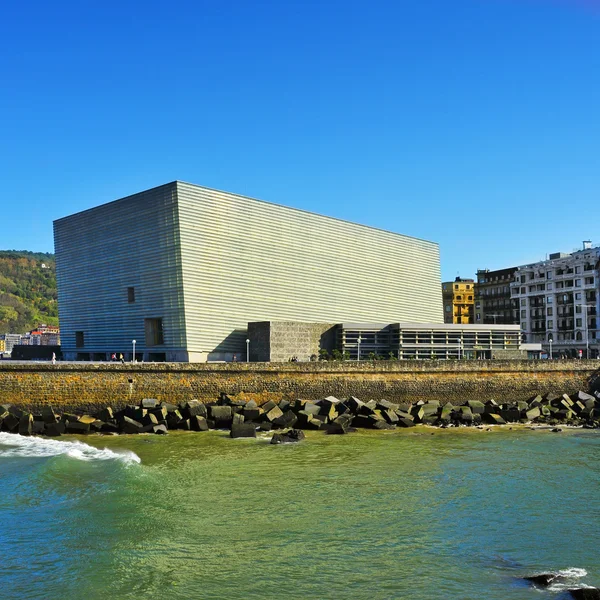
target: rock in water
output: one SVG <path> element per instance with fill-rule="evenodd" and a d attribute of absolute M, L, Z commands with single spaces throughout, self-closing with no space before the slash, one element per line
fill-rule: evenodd
<path fill-rule="evenodd" d="M 237 423 L 233 422 L 230 434 L 230 438 L 256 438 L 256 429 L 254 424 L 250 423 Z"/>
<path fill-rule="evenodd" d="M 305 435 L 303 431 L 295 429 L 292 429 L 287 432 L 279 434 L 278 433 L 274 434 L 271 440 L 270 444 L 294 443 L 298 442 L 304 439 Z"/>
<path fill-rule="evenodd" d="M 560 579 L 560 576 L 554 573 L 543 573 L 541 574 L 524 577 L 524 579 L 536 585 L 547 587 L 553 582 Z"/>
<path fill-rule="evenodd" d="M 600 600 L 600 589 L 596 588 L 579 588 L 575 589 L 570 589 L 569 592 L 572 597 L 577 600 Z"/>

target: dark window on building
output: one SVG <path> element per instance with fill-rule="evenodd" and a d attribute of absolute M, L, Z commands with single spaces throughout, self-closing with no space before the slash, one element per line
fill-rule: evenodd
<path fill-rule="evenodd" d="M 75 343 L 76 347 L 83 347 L 84 345 L 84 332 L 82 331 L 76 331 L 75 334 Z"/>
<path fill-rule="evenodd" d="M 162 318 L 152 318 L 148 319 L 145 319 L 145 338 L 146 346 L 149 347 L 163 344 L 164 342 Z"/>
<path fill-rule="evenodd" d="M 128 303 L 135 303 L 135 288 L 133 287 L 128 287 L 127 290 L 127 297 Z"/>

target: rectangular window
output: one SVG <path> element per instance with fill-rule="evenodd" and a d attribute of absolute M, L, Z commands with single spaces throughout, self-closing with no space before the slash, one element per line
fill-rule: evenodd
<path fill-rule="evenodd" d="M 522 318 L 526 318 L 526 310 L 521 310 L 521 316 Z"/>
<path fill-rule="evenodd" d="M 520 301 L 521 306 L 525 306 L 526 304 L 526 299 L 524 298 L 523 297 Z"/>
<path fill-rule="evenodd" d="M 548 304 L 552 304 L 553 301 L 552 296 L 548 296 L 547 299 L 546 303 Z"/>
<path fill-rule="evenodd" d="M 547 279 L 551 279 L 552 277 L 552 271 L 547 271 L 546 275 Z"/>
<path fill-rule="evenodd" d="M 547 283 L 547 290 L 552 290 L 553 288 L 553 284 L 551 283 Z"/>
<path fill-rule="evenodd" d="M 84 332 L 82 331 L 76 331 L 75 334 L 75 343 L 76 347 L 83 347 L 84 345 Z"/>
<path fill-rule="evenodd" d="M 553 322 L 554 321 L 551 320 L 547 321 L 547 328 L 551 329 L 552 327 L 553 329 Z"/>
<path fill-rule="evenodd" d="M 576 279 L 575 282 L 575 287 L 581 287 L 581 279 Z"/>
<path fill-rule="evenodd" d="M 128 287 L 127 290 L 127 297 L 128 303 L 135 303 L 135 288 L 133 287 Z"/>
<path fill-rule="evenodd" d="M 162 318 L 152 318 L 144 320 L 145 330 L 145 338 L 146 346 L 149 347 L 164 344 L 164 340 Z"/>
<path fill-rule="evenodd" d="M 547 310 L 547 316 L 551 316 L 553 315 L 553 311 L 552 307 L 548 307 Z"/>
<path fill-rule="evenodd" d="M 582 320 L 581 318 L 577 318 L 576 321 L 576 327 L 581 327 L 582 325 Z"/>
<path fill-rule="evenodd" d="M 576 266 L 575 268 L 575 272 L 576 274 L 580 274 L 581 272 L 581 266 Z"/>

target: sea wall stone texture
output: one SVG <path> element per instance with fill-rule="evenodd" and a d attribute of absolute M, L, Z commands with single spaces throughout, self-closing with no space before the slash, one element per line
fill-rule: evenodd
<path fill-rule="evenodd" d="M 382 398 L 407 401 L 430 400 L 456 403 L 468 400 L 504 399 L 517 400 L 548 392 L 559 393 L 595 389 L 600 386 L 599 361 L 427 361 L 414 361 L 286 363 L 282 364 L 258 363 L 183 364 L 179 363 L 135 364 L 15 364 L 0 361 L 0 403 L 11 403 L 34 410 L 49 403 L 64 410 L 90 410 L 107 404 L 118 407 L 147 398 L 178 402 L 196 398 L 207 403 L 216 400 L 220 391 L 261 401 L 299 398 L 318 399 L 330 395 L 345 397 L 353 395 L 365 400 Z"/>

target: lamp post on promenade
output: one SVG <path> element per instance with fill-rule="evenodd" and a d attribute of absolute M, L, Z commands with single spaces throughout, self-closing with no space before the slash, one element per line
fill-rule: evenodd
<path fill-rule="evenodd" d="M 549 344 L 550 348 L 550 351 L 549 358 L 552 359 L 552 349 L 553 337 L 551 333 L 548 337 Z"/>
<path fill-rule="evenodd" d="M 135 362 L 135 353 L 136 341 L 134 338 L 132 341 L 133 350 L 132 357 L 132 363 Z"/>
<path fill-rule="evenodd" d="M 251 340 L 247 339 L 246 339 L 246 361 L 248 364 L 249 360 L 250 341 Z"/>
<path fill-rule="evenodd" d="M 357 361 L 360 361 L 360 354 L 361 340 L 360 334 L 357 340 Z"/>

